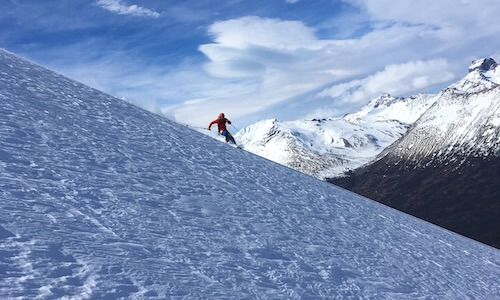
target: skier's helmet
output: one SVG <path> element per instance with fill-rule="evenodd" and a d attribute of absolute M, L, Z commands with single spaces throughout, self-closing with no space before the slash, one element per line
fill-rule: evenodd
<path fill-rule="evenodd" d="M 224 118 L 225 117 L 224 113 L 220 113 L 218 117 L 220 119 Z"/>

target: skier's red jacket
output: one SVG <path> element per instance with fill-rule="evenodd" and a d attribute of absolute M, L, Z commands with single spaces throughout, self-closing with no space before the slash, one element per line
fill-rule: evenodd
<path fill-rule="evenodd" d="M 217 124 L 219 132 L 222 132 L 223 130 L 227 130 L 226 126 L 226 122 L 229 124 L 231 124 L 231 121 L 230 121 L 224 117 L 223 117 L 215 120 L 210 123 L 208 129 L 210 130 L 212 125 Z"/>

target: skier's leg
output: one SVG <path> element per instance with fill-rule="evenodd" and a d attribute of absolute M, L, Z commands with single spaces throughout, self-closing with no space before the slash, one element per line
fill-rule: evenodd
<path fill-rule="evenodd" d="M 225 137 L 225 141 L 227 142 L 229 141 L 229 137 L 227 136 L 229 136 L 229 132 L 227 130 L 223 130 L 221 133 L 221 135 Z"/>
<path fill-rule="evenodd" d="M 229 142 L 230 142 L 236 145 L 235 139 L 234 138 L 231 133 L 228 132 L 227 137 L 226 137 L 228 141 Z"/>

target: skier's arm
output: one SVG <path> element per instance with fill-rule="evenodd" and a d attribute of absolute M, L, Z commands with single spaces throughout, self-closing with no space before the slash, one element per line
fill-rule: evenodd
<path fill-rule="evenodd" d="M 215 120 L 211 122 L 208 127 L 208 130 L 211 130 L 211 126 L 217 123 L 217 120 Z"/>

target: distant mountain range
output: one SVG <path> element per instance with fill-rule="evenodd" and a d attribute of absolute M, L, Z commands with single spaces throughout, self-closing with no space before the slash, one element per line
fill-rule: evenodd
<path fill-rule="evenodd" d="M 385 94 L 373 100 L 357 112 L 345 116 L 341 118 L 288 121 L 281 121 L 274 119 L 260 121 L 242 130 L 236 135 L 236 139 L 243 145 L 244 149 L 279 163 L 322 179 L 330 177 L 340 176 L 346 172 L 357 168 L 373 160 L 380 152 L 399 138 L 406 132 L 413 122 L 437 100 L 436 95 L 422 94 L 407 98 L 398 98 Z"/>
<path fill-rule="evenodd" d="M 358 111 L 340 118 L 284 121 L 273 119 L 260 121 L 245 128 L 236 134 L 237 140 L 246 150 L 297 170 L 322 179 L 345 176 L 346 173 L 374 161 L 384 149 L 406 134 L 408 129 L 441 98 L 454 98 L 467 94 L 476 93 L 491 89 L 497 86 L 500 79 L 499 70 L 495 61 L 490 58 L 473 61 L 469 69 L 469 74 L 463 79 L 437 94 L 421 94 L 404 98 L 384 94 L 374 99 Z M 440 115 L 432 117 L 438 122 L 435 126 L 445 126 L 461 110 L 468 110 L 460 102 L 445 104 L 442 99 L 437 106 L 449 106 L 449 110 L 442 110 Z M 495 143 L 494 132 L 482 133 L 484 137 L 490 137 L 490 143 Z M 490 131 L 500 125 L 493 118 L 489 124 Z M 429 146 L 429 140 L 419 141 Z M 444 141 L 434 141 L 436 146 Z M 411 142 L 407 147 L 412 147 L 416 143 Z M 460 140 L 460 135 L 453 138 Z"/>
<path fill-rule="evenodd" d="M 434 104 L 419 118 L 405 135 L 388 147 L 378 156 L 376 161 L 355 170 L 343 178 L 333 178 L 328 180 L 355 192 L 464 235 L 499 248 L 500 245 L 500 68 L 493 59 L 482 59 L 473 62 L 466 77 L 439 93 Z"/>

